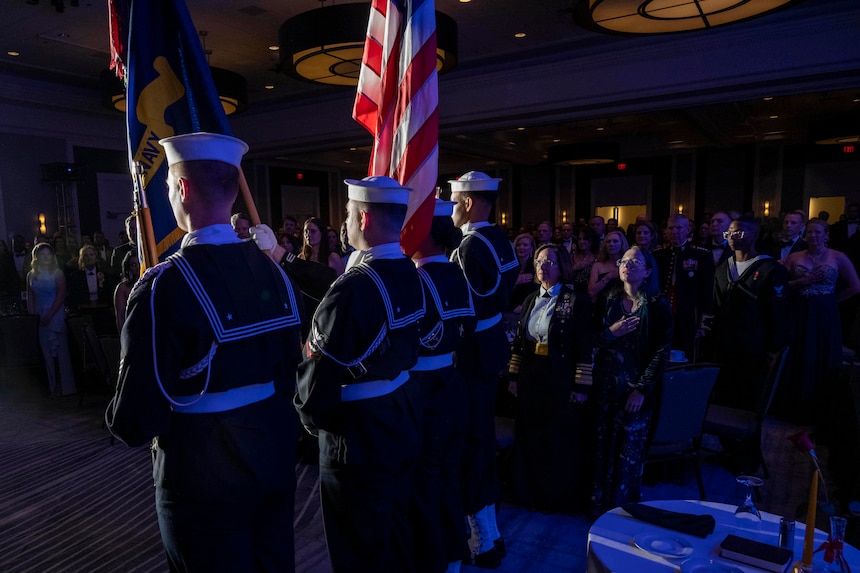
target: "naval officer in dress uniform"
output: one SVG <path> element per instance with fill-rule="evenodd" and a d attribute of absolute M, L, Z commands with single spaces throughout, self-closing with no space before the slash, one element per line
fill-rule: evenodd
<path fill-rule="evenodd" d="M 148 270 L 131 292 L 121 337 L 122 357 L 117 390 L 105 414 L 110 432 L 132 447 L 152 442 L 158 520 L 170 571 L 253 571 L 289 572 L 294 570 L 293 525 L 297 420 L 292 404 L 296 368 L 301 359 L 299 294 L 284 273 L 252 242 L 242 242 L 230 226 L 230 211 L 238 191 L 238 167 L 248 145 L 230 136 L 194 132 L 161 140 L 169 167 L 167 192 L 178 226 L 187 232 L 176 255 Z"/>
<path fill-rule="evenodd" d="M 495 504 L 500 492 L 496 466 L 495 405 L 500 373 L 506 369 L 510 354 L 509 343 L 502 324 L 501 313 L 506 309 L 519 272 L 519 264 L 512 245 L 500 228 L 488 221 L 497 195 L 499 179 L 477 171 L 471 171 L 449 182 L 452 192 L 451 199 L 457 203 L 453 211 L 452 220 L 463 232 L 463 240 L 450 259 L 461 267 L 472 292 L 477 318 L 475 333 L 458 356 L 457 367 L 466 380 L 469 427 L 464 447 L 463 470 L 464 507 L 471 531 L 470 543 L 473 564 L 487 568 L 498 567 L 505 552 L 504 542 L 496 524 Z"/>
<path fill-rule="evenodd" d="M 418 361 L 411 371 L 419 386 L 423 411 L 423 438 L 422 457 L 417 470 L 411 517 L 415 538 L 415 558 L 417 571 L 431 573 L 458 571 L 461 560 L 469 558 L 460 480 L 463 448 L 467 425 L 466 394 L 464 381 L 454 365 L 459 352 L 468 338 L 473 335 L 476 321 L 470 289 L 460 268 L 449 261 L 446 254 L 460 243 L 461 233 L 454 225 L 451 216 L 455 202 L 437 199 L 429 235 L 422 242 L 412 257 L 422 281 L 427 312 L 420 322 L 420 345 Z"/>
<path fill-rule="evenodd" d="M 305 349 L 305 358 L 298 370 L 298 393 L 294 401 L 302 422 L 319 440 L 320 491 L 326 539 L 334 572 L 397 572 L 414 570 L 411 531 L 408 518 L 415 469 L 421 454 L 420 431 L 422 420 L 418 386 L 408 372 L 416 364 L 419 347 L 418 321 L 425 313 L 421 279 L 412 261 L 402 254 L 399 239 L 411 191 L 387 176 L 374 176 L 359 180 L 346 180 L 348 195 L 346 223 L 350 244 L 357 249 L 350 257 L 346 272 L 335 281 L 315 311 Z"/>

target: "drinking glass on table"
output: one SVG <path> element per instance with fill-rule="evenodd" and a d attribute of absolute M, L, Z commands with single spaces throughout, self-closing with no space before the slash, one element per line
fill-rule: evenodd
<path fill-rule="evenodd" d="M 754 476 L 741 475 L 736 478 L 738 483 L 746 486 L 746 492 L 744 501 L 738 506 L 735 512 L 735 516 L 739 518 L 746 519 L 756 522 L 761 522 L 761 515 L 754 503 L 752 498 L 753 494 L 753 488 L 762 486 L 764 482 L 762 479 Z"/>

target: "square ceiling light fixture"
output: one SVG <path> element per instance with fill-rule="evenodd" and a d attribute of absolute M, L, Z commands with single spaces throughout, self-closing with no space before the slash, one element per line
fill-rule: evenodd
<path fill-rule="evenodd" d="M 708 29 L 761 16 L 785 8 L 803 0 L 581 0 L 574 9 L 574 19 L 578 25 L 596 32 L 620 34 L 663 34 Z"/>
<path fill-rule="evenodd" d="M 366 37 L 370 3 L 349 3 L 318 8 L 298 15 L 285 21 L 279 29 L 279 66 L 281 71 L 291 78 L 322 84 L 357 87 Z M 457 26 L 455 20 L 436 10 L 437 71 L 440 75 L 452 70 L 457 65 Z"/>

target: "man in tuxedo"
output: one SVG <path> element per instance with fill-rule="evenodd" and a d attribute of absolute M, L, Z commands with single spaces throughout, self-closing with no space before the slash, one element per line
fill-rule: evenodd
<path fill-rule="evenodd" d="M 796 210 L 785 214 L 783 221 L 783 226 L 782 241 L 774 245 L 769 254 L 783 263 L 789 254 L 807 249 L 807 242 L 801 238 L 805 229 L 806 220 L 806 216 L 804 212 L 800 210 Z"/>
<path fill-rule="evenodd" d="M 710 241 L 707 246 L 711 251 L 715 267 L 731 256 L 731 251 L 727 239 L 724 235 L 727 231 L 731 222 L 729 215 L 724 212 L 716 212 L 711 216 L 710 223 Z"/>
<path fill-rule="evenodd" d="M 537 246 L 541 246 L 552 242 L 553 227 L 549 221 L 543 221 L 538 225 L 536 230 L 537 234 L 536 240 Z"/>
<path fill-rule="evenodd" d="M 101 230 L 97 230 L 93 232 L 93 245 L 95 248 L 99 266 L 103 268 L 109 268 L 111 261 L 112 250 L 107 239 Z"/>
<path fill-rule="evenodd" d="M 597 235 L 601 243 L 605 237 L 606 231 L 606 226 L 604 218 L 601 216 L 594 216 L 589 220 L 589 225 L 592 229 Z"/>
<path fill-rule="evenodd" d="M 661 292 L 671 303 L 674 320 L 673 348 L 681 350 L 694 359 L 695 341 L 705 334 L 705 326 L 712 319 L 714 275 L 713 259 L 708 250 L 693 245 L 689 240 L 689 220 L 683 214 L 674 214 L 668 218 L 667 231 L 670 246 L 653 252 L 658 267 Z"/>
<path fill-rule="evenodd" d="M 571 223 L 568 222 L 561 225 L 561 243 L 564 247 L 570 254 L 575 248 L 575 241 L 573 237 L 573 227 Z"/>

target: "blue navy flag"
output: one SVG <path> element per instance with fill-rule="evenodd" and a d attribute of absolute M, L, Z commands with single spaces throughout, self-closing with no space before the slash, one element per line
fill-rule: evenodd
<path fill-rule="evenodd" d="M 166 184 L 167 166 L 164 149 L 157 143 L 161 138 L 200 131 L 232 135 L 231 130 L 214 84 L 199 36 L 183 0 L 130 0 L 127 44 L 123 47 L 127 53 L 124 69 L 119 72 L 126 78 L 128 147 L 130 166 L 139 161 L 142 168 L 145 198 L 151 214 L 155 251 L 160 261 L 176 249 L 184 231 L 178 228 L 169 203 Z M 122 30 L 122 26 L 112 23 L 111 28 Z M 111 10 L 114 14 L 123 10 Z"/>

